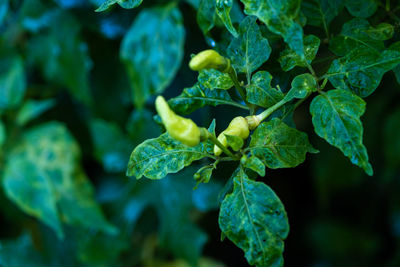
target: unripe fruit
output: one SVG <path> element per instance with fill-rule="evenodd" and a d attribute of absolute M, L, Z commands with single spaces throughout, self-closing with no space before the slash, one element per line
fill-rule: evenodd
<path fill-rule="evenodd" d="M 228 135 L 237 136 L 243 139 L 244 141 L 249 135 L 249 126 L 247 121 L 244 117 L 238 116 L 240 117 L 235 117 L 230 123 L 229 125 L 217 138 L 220 143 L 226 147 L 230 146 L 229 145 L 226 138 L 225 134 Z M 222 153 L 222 151 L 216 144 L 214 147 L 214 154 L 218 156 Z"/>
<path fill-rule="evenodd" d="M 245 155 L 243 155 L 240 160 L 240 162 L 243 166 L 245 164 L 247 160 L 247 156 Z"/>
<path fill-rule="evenodd" d="M 230 60 L 222 56 L 217 52 L 214 50 L 209 49 L 211 50 L 205 50 L 199 53 L 192 58 L 189 64 L 189 66 L 192 70 L 196 71 L 200 71 L 206 69 L 215 69 L 224 72 L 228 71 L 230 67 Z"/>
<path fill-rule="evenodd" d="M 158 113 L 161 118 L 166 129 L 172 138 L 179 141 L 188 146 L 192 147 L 197 145 L 200 141 L 200 130 L 196 124 L 190 119 L 182 117 L 176 114 L 170 108 L 168 104 L 162 96 L 158 96 L 155 103 L 156 109 Z"/>

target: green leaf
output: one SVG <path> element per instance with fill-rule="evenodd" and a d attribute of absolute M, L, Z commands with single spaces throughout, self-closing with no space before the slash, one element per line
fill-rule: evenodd
<path fill-rule="evenodd" d="M 185 34 L 182 22 L 182 16 L 175 4 L 171 4 L 164 7 L 159 7 L 142 10 L 136 18 L 123 40 L 121 45 L 120 56 L 124 62 L 129 76 L 133 95 L 134 104 L 138 107 L 143 107 L 146 101 L 151 95 L 161 93 L 172 81 L 180 67 L 183 55 Z"/>
<path fill-rule="evenodd" d="M 175 111 L 180 114 L 189 114 L 198 109 L 203 107 L 207 105 L 215 106 L 220 105 L 229 105 L 244 109 L 247 109 L 247 107 L 237 103 L 232 100 L 228 92 L 224 90 L 220 90 L 216 89 L 212 90 L 205 87 L 198 83 L 192 87 L 184 89 L 182 93 L 178 96 L 169 100 L 168 102 L 171 108 Z"/>
<path fill-rule="evenodd" d="M 20 236 L 16 239 L 12 240 L 2 240 L 0 244 L 1 247 L 0 252 L 0 266 L 15 267 L 23 266 L 38 267 L 42 267 L 51 266 L 49 262 L 45 261 L 44 257 L 40 253 L 35 247 L 30 236 L 25 233 Z"/>
<path fill-rule="evenodd" d="M 395 28 L 393 25 L 386 23 L 381 23 L 375 27 L 370 27 L 367 31 L 368 36 L 369 36 L 373 39 L 377 40 L 381 40 L 383 41 L 388 40 L 392 38 L 394 34 Z"/>
<path fill-rule="evenodd" d="M 106 10 L 111 6 L 117 3 L 123 8 L 127 9 L 131 9 L 139 6 L 143 1 L 144 0 L 107 0 L 103 2 L 100 7 L 95 10 L 97 12 L 101 12 Z"/>
<path fill-rule="evenodd" d="M 283 240 L 287 237 L 289 230 L 288 220 L 283 205 L 277 196 L 268 186 L 263 183 L 250 180 L 241 168 L 238 173 L 234 178 L 234 191 L 226 196 L 221 205 L 219 216 L 219 225 L 223 233 L 234 243 L 245 252 L 245 256 L 250 265 L 255 265 L 260 267 L 279 266 L 283 266 L 283 259 L 282 255 L 284 248 Z"/>
<path fill-rule="evenodd" d="M 204 70 L 200 71 L 198 78 L 199 83 L 206 87 L 206 88 L 213 89 L 221 89 L 226 90 L 232 88 L 234 84 L 232 80 L 227 73 L 223 73 L 217 70 L 213 69 L 206 69 L 208 70 Z"/>
<path fill-rule="evenodd" d="M 160 235 L 160 239 L 161 246 L 169 249 L 177 257 L 186 259 L 193 264 L 189 266 L 194 266 L 201 255 L 202 249 L 207 241 L 207 237 L 206 233 L 193 223 L 189 223 L 179 218 L 183 217 L 179 217 L 176 219 L 172 219 L 170 215 L 168 217 L 164 216 L 160 219 L 166 219 L 167 221 L 162 226 Z M 172 215 L 175 206 L 170 206 L 166 207 L 164 205 L 165 211 L 169 211 Z M 178 213 L 175 212 L 175 214 L 180 215 L 184 212 L 191 213 L 187 209 Z M 166 204 L 171 205 L 176 205 L 176 202 L 166 201 Z M 171 191 L 163 193 L 166 195 L 170 194 Z M 174 187 L 169 189 L 174 190 Z"/>
<path fill-rule="evenodd" d="M 184 0 L 191 5 L 191 6 L 197 10 L 199 8 L 200 4 L 200 0 Z"/>
<path fill-rule="evenodd" d="M 37 34 L 29 41 L 28 46 L 29 50 L 28 59 L 39 65 L 43 75 L 48 81 L 67 88 L 73 96 L 84 103 L 91 104 L 91 97 L 89 83 L 89 74 L 92 64 L 89 55 L 87 45 L 81 40 L 80 31 L 80 27 L 77 20 L 68 13 L 58 10 L 51 15 L 51 22 L 45 25 L 50 29 L 42 29 L 42 34 Z"/>
<path fill-rule="evenodd" d="M 193 204 L 196 208 L 197 209 L 203 212 L 220 209 L 219 208 L 220 204 L 218 198 L 223 186 L 222 183 L 220 183 L 214 180 L 213 180 L 209 182 L 211 183 L 203 184 L 193 191 L 193 195 L 192 200 L 193 200 Z"/>
<path fill-rule="evenodd" d="M 233 38 L 228 48 L 228 55 L 231 59 L 235 70 L 242 73 L 246 73 L 249 81 L 251 73 L 261 66 L 265 62 L 267 61 L 269 57 L 271 52 L 271 48 L 269 45 L 268 40 L 261 35 L 260 29 L 256 22 L 256 18 L 251 16 L 247 16 L 240 24 L 239 29 L 239 34 L 238 38 Z"/>
<path fill-rule="evenodd" d="M 9 0 L 5 0 L 0 3 L 0 26 L 2 26 L 3 22 L 4 22 L 8 12 L 9 6 Z"/>
<path fill-rule="evenodd" d="M 248 15 L 253 15 L 259 18 L 263 22 L 265 23 L 270 31 L 283 37 L 285 42 L 299 55 L 302 57 L 304 56 L 303 41 L 303 32 L 301 26 L 294 21 L 298 16 L 301 1 L 299 0 L 276 1 L 270 0 L 241 0 L 245 6 L 245 13 Z"/>
<path fill-rule="evenodd" d="M 124 172 L 126 168 L 131 150 L 132 145 L 131 142 L 124 134 L 117 124 L 109 122 L 99 119 L 93 119 L 90 123 L 90 130 L 94 146 L 94 155 L 102 164 L 104 168 L 107 172 Z"/>
<path fill-rule="evenodd" d="M 304 161 L 307 152 L 313 153 L 317 152 L 311 145 L 308 140 L 307 134 L 301 132 L 296 129 L 290 127 L 277 118 L 275 118 L 270 121 L 261 123 L 252 134 L 250 144 L 248 148 L 252 155 L 257 157 L 268 167 L 274 169 L 295 167 Z"/>
<path fill-rule="evenodd" d="M 390 30 L 388 26 L 382 25 L 375 27 L 377 28 L 372 27 L 366 19 L 356 18 L 345 23 L 342 28 L 340 35 L 336 36 L 331 40 L 329 48 L 337 55 L 343 56 L 347 54 L 351 51 L 357 49 L 355 50 L 366 48 L 371 49 L 370 53 L 378 53 L 384 49 L 384 45 L 383 41 L 385 38 L 389 38 Z"/>
<path fill-rule="evenodd" d="M 6 57 L 0 61 L 0 110 L 5 109 L 13 108 L 19 105 L 23 99 L 25 93 L 26 87 L 26 81 L 23 60 L 18 56 L 12 56 L 10 57 Z"/>
<path fill-rule="evenodd" d="M 7 162 L 4 173 L 3 184 L 6 195 L 26 213 L 39 219 L 56 231 L 59 237 L 63 237 L 62 221 L 68 224 L 89 229 L 103 230 L 110 233 L 115 233 L 116 229 L 106 221 L 99 207 L 95 202 L 93 188 L 78 164 L 80 157 L 80 153 L 78 145 L 69 133 L 65 126 L 56 122 L 50 122 L 27 131 L 18 144 L 8 155 Z"/>
<path fill-rule="evenodd" d="M 161 134 L 160 127 L 158 127 L 157 123 L 154 119 L 154 114 L 150 110 L 146 109 L 134 109 L 130 115 L 126 124 L 126 129 L 129 134 L 130 140 L 134 145 L 138 145 L 140 143 L 144 140 L 150 138 L 155 138 Z M 161 117 L 160 122 L 161 124 Z"/>
<path fill-rule="evenodd" d="M 86 232 L 80 231 L 75 238 L 78 252 L 76 257 L 86 266 L 115 265 L 119 261 L 119 257 L 122 251 L 126 251 L 129 250 L 129 242 L 127 237 L 123 237 L 120 235 L 111 235 L 99 232 Z"/>
<path fill-rule="evenodd" d="M 170 137 L 167 132 L 156 138 L 147 140 L 134 149 L 129 160 L 127 174 L 129 176 L 134 176 L 139 179 L 144 176 L 150 179 L 160 179 L 164 177 L 169 173 L 176 173 L 193 162 L 202 158 L 208 157 L 213 158 L 213 155 L 208 154 L 203 143 L 201 143 L 195 147 L 189 147 Z"/>
<path fill-rule="evenodd" d="M 284 95 L 279 89 L 272 88 L 271 85 L 272 76 L 269 72 L 265 71 L 260 71 L 252 76 L 251 83 L 246 87 L 247 95 L 247 101 L 250 103 L 266 108 L 271 107 L 282 99 Z"/>
<path fill-rule="evenodd" d="M 248 158 L 243 165 L 243 166 L 256 172 L 262 177 L 266 176 L 265 175 L 265 166 L 263 162 L 258 157 L 252 156 Z"/>
<path fill-rule="evenodd" d="M 390 164 L 390 166 L 396 167 L 400 166 L 400 110 L 398 107 L 397 109 L 386 118 L 385 117 L 384 134 L 384 152 L 386 157 L 386 161 Z"/>
<path fill-rule="evenodd" d="M 329 80 L 334 87 L 338 89 L 345 89 L 350 90 L 362 97 L 366 97 L 373 93 L 379 85 L 384 74 L 397 66 L 400 62 L 400 51 L 386 50 L 379 54 L 371 53 L 370 49 L 358 49 L 351 52 L 346 56 L 333 61 L 327 73 L 323 78 L 329 78 Z"/>
<path fill-rule="evenodd" d="M 281 66 L 284 71 L 288 71 L 292 69 L 296 66 L 302 67 L 306 67 L 311 64 L 315 57 L 318 51 L 320 44 L 320 39 L 313 35 L 309 35 L 304 38 L 304 46 L 305 58 L 303 58 L 297 54 L 292 49 L 288 48 L 282 51 L 278 60 L 280 62 Z"/>
<path fill-rule="evenodd" d="M 332 20 L 341 12 L 344 7 L 345 0 L 303 0 L 301 5 L 301 9 L 306 17 L 307 19 L 307 24 L 314 26 L 323 26 L 326 31 L 328 31 L 329 26 Z"/>
<path fill-rule="evenodd" d="M 207 236 L 205 232 L 190 220 L 189 214 L 193 209 L 193 181 L 188 174 L 183 173 L 178 177 L 171 177 L 168 179 L 163 179 L 159 188 L 158 193 L 153 205 L 156 207 L 161 224 L 159 228 L 159 237 L 161 246 L 169 249 L 178 258 L 183 258 L 188 260 L 193 267 L 201 255 L 202 249 L 207 240 Z"/>
<path fill-rule="evenodd" d="M 114 235 L 118 233 L 118 229 L 109 223 L 108 223 L 95 199 L 94 188 L 83 171 L 79 169 L 76 169 L 72 176 L 68 177 L 67 181 L 62 181 L 63 185 L 57 185 L 61 192 L 55 192 L 58 196 L 62 195 L 57 204 L 61 212 L 60 216 L 65 223 L 79 227 L 83 227 L 85 229 L 94 231 L 99 230 L 109 234 Z M 72 180 L 69 185 L 64 185 L 68 183 L 68 180 Z"/>
<path fill-rule="evenodd" d="M 19 111 L 17 115 L 16 122 L 21 126 L 38 117 L 45 112 L 53 107 L 56 103 L 54 99 L 40 100 L 36 100 L 30 99 L 25 102 Z"/>
<path fill-rule="evenodd" d="M 2 147 L 6 140 L 7 136 L 5 126 L 2 120 L 0 118 L 0 148 Z"/>
<path fill-rule="evenodd" d="M 215 117 L 210 124 L 209 129 L 208 127 L 208 131 L 214 135 L 215 135 L 216 122 Z"/>
<path fill-rule="evenodd" d="M 128 209 L 135 212 L 139 203 L 144 203 L 145 207 L 150 205 L 156 211 L 157 219 L 158 229 L 157 239 L 161 247 L 172 252 L 175 257 L 186 259 L 191 265 L 189 266 L 195 266 L 197 261 L 201 255 L 202 248 L 207 240 L 207 237 L 204 231 L 194 224 L 191 212 L 198 210 L 194 209 L 199 206 L 201 210 L 206 211 L 217 207 L 217 196 L 220 186 L 216 185 L 211 182 L 207 184 L 202 184 L 197 190 L 193 190 L 195 182 L 191 177 L 193 173 L 193 168 L 188 168 L 177 174 L 169 176 L 162 180 L 155 182 L 141 179 L 135 183 L 140 186 L 130 193 L 129 205 L 124 213 L 128 213 Z"/>
<path fill-rule="evenodd" d="M 298 15 L 296 19 L 294 20 L 302 27 L 306 26 L 307 19 L 303 12 L 300 10 L 298 13 Z"/>
<path fill-rule="evenodd" d="M 233 5 L 233 0 L 216 0 L 216 13 L 222 21 L 227 29 L 227 30 L 235 37 L 239 36 L 235 28 L 232 24 L 230 13 L 231 10 Z"/>
<path fill-rule="evenodd" d="M 205 143 L 205 148 L 206 150 L 209 154 L 213 154 L 214 152 L 214 144 L 210 139 L 206 139 L 208 140 Z M 210 125 L 207 130 L 212 134 L 215 136 L 216 134 L 215 135 L 216 122 L 215 117 L 210 124 Z"/>
<path fill-rule="evenodd" d="M 235 151 L 238 151 L 243 147 L 244 143 L 243 139 L 237 136 L 224 134 L 230 147 Z"/>
<path fill-rule="evenodd" d="M 215 26 L 216 12 L 216 1 L 214 0 L 201 0 L 200 3 L 197 13 L 197 22 L 204 35 L 209 35 L 209 31 Z"/>
<path fill-rule="evenodd" d="M 400 85 L 400 65 L 397 65 L 397 66 L 393 68 L 393 71 L 395 75 L 397 81 Z M 391 45 L 390 44 L 389 50 L 392 50 L 400 52 L 400 41 L 398 42 L 396 42 Z"/>
<path fill-rule="evenodd" d="M 373 15 L 376 11 L 378 7 L 378 2 L 375 0 L 346 0 L 346 1 L 345 5 L 350 14 L 356 17 L 365 18 L 367 18 Z"/>
<path fill-rule="evenodd" d="M 352 163 L 364 169 L 368 175 L 372 175 L 373 171 L 368 159 L 367 151 L 362 142 L 363 127 L 359 117 L 365 112 L 365 103 L 362 99 L 350 92 L 345 90 L 336 89 L 320 95 L 314 98 L 310 106 L 310 110 L 315 131 L 318 135 L 326 140 L 330 144 L 338 148 L 350 159 Z"/>
<path fill-rule="evenodd" d="M 307 73 L 296 76 L 291 83 L 292 88 L 289 91 L 285 96 L 285 100 L 286 102 L 290 101 L 295 98 L 299 99 L 303 99 L 309 95 L 313 92 L 317 91 L 317 86 L 318 86 L 317 82 L 313 76 L 310 74 Z"/>
<path fill-rule="evenodd" d="M 20 11 L 19 17 L 21 21 L 21 26 L 23 29 L 33 33 L 38 33 L 39 31 L 49 27 L 51 23 L 50 23 L 57 15 L 60 11 L 60 9 L 50 9 L 43 1 L 31 0 L 25 0 L 22 4 L 19 13 Z"/>

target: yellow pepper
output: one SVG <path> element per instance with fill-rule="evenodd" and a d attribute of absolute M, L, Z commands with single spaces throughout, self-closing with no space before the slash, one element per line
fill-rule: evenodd
<path fill-rule="evenodd" d="M 158 96 L 155 103 L 156 109 L 161 118 L 166 129 L 169 134 L 173 138 L 188 146 L 192 147 L 197 145 L 200 141 L 200 130 L 196 124 L 190 119 L 182 117 L 178 115 L 172 110 L 170 108 L 164 97 Z"/>
<path fill-rule="evenodd" d="M 230 135 L 239 137 L 243 139 L 244 141 L 249 135 L 249 126 L 247 121 L 244 117 L 238 116 L 240 117 L 235 117 L 230 123 L 229 125 L 217 138 L 220 143 L 226 147 L 230 146 L 225 135 Z M 222 151 L 219 147 L 215 145 L 214 148 L 214 153 L 217 157 L 218 156 L 222 153 Z"/>
<path fill-rule="evenodd" d="M 209 49 L 211 50 L 205 50 L 199 53 L 190 60 L 189 66 L 192 70 L 196 71 L 200 71 L 204 69 L 214 69 L 218 70 L 222 72 L 226 72 L 229 70 L 230 66 L 230 60 L 222 56 L 217 52 L 214 50 Z"/>

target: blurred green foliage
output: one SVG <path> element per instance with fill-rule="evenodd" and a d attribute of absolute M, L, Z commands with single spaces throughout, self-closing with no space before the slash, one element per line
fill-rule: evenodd
<path fill-rule="evenodd" d="M 222 205 L 223 214 L 228 214 L 231 204 L 242 206 L 238 193 L 239 181 L 244 181 L 253 200 L 262 206 L 272 202 L 281 212 L 285 212 L 269 187 L 273 188 L 284 204 L 290 221 L 291 233 L 285 243 L 284 259 L 286 266 L 400 266 L 400 84 L 400 67 L 396 59 L 399 54 L 400 3 L 396 1 L 358 0 L 314 0 L 292 1 L 236 1 L 192 0 L 183 1 L 83 0 L 0 0 L 0 265 L 5 267 L 36 266 L 248 266 L 244 256 L 252 263 L 256 263 L 254 254 L 245 254 L 227 241 L 221 243 L 216 210 Z M 214 117 L 218 120 L 217 133 L 235 115 L 248 109 L 243 103 L 238 103 L 239 96 L 225 90 L 234 86 L 226 74 L 211 70 L 202 71 L 198 77 L 186 67 L 191 54 L 212 46 L 231 58 L 241 80 L 250 82 L 246 101 L 267 108 L 279 102 L 292 87 L 301 92 L 302 82 L 310 82 L 309 77 L 299 76 L 311 62 L 318 74 L 324 74 L 336 91 L 345 89 L 366 98 L 367 110 L 361 118 L 364 130 L 357 125 L 353 141 L 362 138 L 369 157 L 374 169 L 374 177 L 368 177 L 340 152 L 313 133 L 308 101 L 292 116 L 294 107 L 288 105 L 274 113 L 290 126 L 308 133 L 310 141 L 300 136 L 306 150 L 313 151 L 311 144 L 320 151 L 296 169 L 276 170 L 266 169 L 259 157 L 251 156 L 244 162 L 249 174 L 238 170 L 230 177 L 236 166 L 228 161 L 200 169 L 198 181 L 207 182 L 196 185 L 193 175 L 207 160 L 203 159 L 178 174 L 170 174 L 161 181 L 137 180 L 125 176 L 129 158 L 134 147 L 145 140 L 159 136 L 161 132 L 153 107 L 154 94 L 162 93 L 173 98 L 168 103 L 181 115 L 203 108 L 192 116 L 199 124 L 209 125 Z M 274 233 L 264 233 L 269 242 L 280 245 L 288 230 L 287 221 L 276 215 L 267 225 L 279 229 Z M 326 108 L 341 107 L 343 120 L 354 118 L 357 122 L 364 109 L 348 115 L 349 105 L 326 103 L 320 99 L 313 104 Z M 302 161 L 272 162 L 274 151 L 264 150 L 266 164 L 295 166 L 304 160 L 305 151 L 299 151 Z M 242 241 L 232 217 L 220 217 L 235 242 Z M 328 140 L 344 151 L 352 150 L 349 144 Z M 272 253 L 274 263 L 281 264 L 281 250 Z M 260 211 L 249 209 L 262 224 L 265 219 Z M 266 177 L 263 184 L 254 182 L 255 172 Z M 354 162 L 369 170 L 367 163 L 353 158 Z M 256 231 L 247 224 L 246 232 L 249 237 Z M 260 188 L 271 193 L 263 196 L 255 194 Z M 254 253 L 247 242 L 240 247 Z M 245 46 L 249 40 L 257 45 L 249 49 Z M 296 76 L 301 78 L 301 83 L 291 83 Z M 279 120 L 274 119 L 264 125 L 277 124 Z M 238 213 L 237 221 L 247 220 Z M 260 66 L 263 70 L 250 75 Z M 335 132 L 341 129 L 323 129 Z"/>

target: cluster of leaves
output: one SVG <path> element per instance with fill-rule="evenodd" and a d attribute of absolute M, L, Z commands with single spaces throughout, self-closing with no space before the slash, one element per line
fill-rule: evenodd
<path fill-rule="evenodd" d="M 341 151 L 355 165 L 359 166 L 369 175 L 373 174 L 366 147 L 363 143 L 363 126 L 360 118 L 365 112 L 366 104 L 363 98 L 368 97 L 378 88 L 384 74 L 393 70 L 397 78 L 400 61 L 400 47 L 394 38 L 395 28 L 393 24 L 398 21 L 390 6 L 390 1 L 384 6 L 374 0 L 354 1 L 295 0 L 285 1 L 250 0 L 228 1 L 200 0 L 191 2 L 197 9 L 197 22 L 211 45 L 230 60 L 238 76 L 233 77 L 213 69 L 200 71 L 197 83 L 169 101 L 170 107 L 179 114 L 188 114 L 207 105 L 228 105 L 247 110 L 250 115 L 262 112 L 264 121 L 251 134 L 249 143 L 227 136 L 234 154 L 218 157 L 212 154 L 213 143 L 208 139 L 195 147 L 190 148 L 173 139 L 166 132 L 157 138 L 147 140 L 135 148 L 129 162 L 127 174 L 138 179 L 144 176 L 150 179 L 161 179 L 169 173 L 176 173 L 196 161 L 207 158 L 215 161 L 201 168 L 196 174 L 196 180 L 206 183 L 210 181 L 213 171 L 221 161 L 238 161 L 239 165 L 227 183 L 219 214 L 219 223 L 223 237 L 227 237 L 244 251 L 249 264 L 259 266 L 283 266 L 283 240 L 287 237 L 289 228 L 285 210 L 280 200 L 266 184 L 256 180 L 257 175 L 265 176 L 265 167 L 271 169 L 296 167 L 305 160 L 307 152 L 314 153 L 318 151 L 310 145 L 307 134 L 296 129 L 293 120 L 294 110 L 307 99 L 311 100 L 309 109 L 316 134 Z M 164 65 L 175 66 L 168 63 L 168 58 L 164 58 L 152 72 L 150 77 L 146 77 L 147 82 L 141 81 L 136 74 L 130 75 L 139 83 L 133 90 L 144 90 L 140 96 L 162 92 L 165 86 L 159 79 L 160 67 Z M 290 87 L 280 82 L 282 74 L 275 76 L 266 70 L 271 57 L 280 63 L 281 72 L 286 72 L 290 81 Z M 343 21 L 340 32 L 332 34 L 330 24 L 339 14 L 348 13 L 349 20 Z M 225 27 L 226 35 L 219 41 L 215 33 L 218 27 Z M 172 18 L 178 10 L 168 5 L 165 9 Z M 328 68 L 314 68 L 322 60 Z M 166 84 L 171 78 L 162 71 Z M 215 122 L 209 130 L 215 136 Z M 175 50 L 171 48 L 169 53 L 179 59 L 175 54 Z M 132 61 L 136 63 L 140 57 L 134 55 Z M 178 40 L 181 35 L 177 26 Z M 244 12 L 239 12 L 243 4 Z M 143 101 L 135 99 L 139 105 Z M 143 37 L 142 42 L 147 45 Z M 148 59 L 152 63 L 151 55 Z"/>
<path fill-rule="evenodd" d="M 360 191 L 350 191 L 351 199 L 359 198 L 361 202 L 346 203 L 345 207 L 367 221 L 375 214 L 378 222 L 382 221 L 379 197 L 388 198 L 390 217 L 383 221 L 391 227 L 396 246 L 400 247 L 398 195 L 400 191 L 398 179 L 400 160 L 400 111 L 396 102 L 399 85 L 390 84 L 383 95 L 379 95 L 384 74 L 388 72 L 400 83 L 400 37 L 397 32 L 400 21 L 396 14 L 400 9 L 396 1 L 352 0 L 184 0 L 180 1 L 124 0 L 5 0 L 0 2 L 0 219 L 0 266 L 222 266 L 217 262 L 203 257 L 207 236 L 199 223 L 206 212 L 219 208 L 218 222 L 223 235 L 242 250 L 249 264 L 259 266 L 282 266 L 284 242 L 288 235 L 289 225 L 283 202 L 289 211 L 291 202 L 281 193 L 282 202 L 270 187 L 273 169 L 292 168 L 304 162 L 309 153 L 317 153 L 309 138 L 321 152 L 311 158 L 318 205 L 325 215 L 312 222 L 303 233 L 292 233 L 300 255 L 293 256 L 298 267 L 305 243 L 313 245 L 316 255 L 313 264 L 369 265 L 371 255 L 380 255 L 376 243 L 389 243 L 368 232 L 376 223 L 364 228 L 328 219 L 331 214 L 330 203 L 344 196 L 335 192 L 348 187 L 360 187 Z M 153 118 L 153 99 L 160 93 L 179 95 L 168 100 L 171 108 L 180 115 L 192 115 L 198 124 L 209 125 L 210 134 L 223 130 L 235 115 L 265 114 L 265 119 L 252 133 L 248 140 L 227 136 L 232 155 L 214 156 L 211 139 L 190 148 L 173 139 L 166 132 L 160 135 L 157 116 Z M 200 71 L 193 87 L 192 73 L 185 67 L 190 54 L 200 52 L 202 39 L 211 47 L 230 60 L 237 75 L 232 76 L 212 69 Z M 300 213 L 292 208 L 291 225 L 301 213 L 308 217 L 314 205 L 306 202 L 308 187 L 300 189 L 299 198 L 292 199 Z M 384 182 L 362 187 L 362 173 L 351 166 L 349 161 L 372 176 L 366 146 L 373 159 L 374 170 Z M 309 118 L 316 134 L 296 126 L 294 119 L 309 103 L 309 110 L 302 120 Z M 361 118 L 367 108 L 363 98 L 377 96 L 369 108 L 362 125 Z M 229 252 L 227 256 L 234 265 L 240 254 Z M 146 177 L 151 179 L 130 180 L 124 176 L 128 165 L 128 176 Z M 400 257 L 397 252 L 390 264 L 397 267 Z M 212 253 L 206 248 L 206 254 L 223 258 L 220 252 Z M 379 192 L 371 200 L 369 191 Z M 216 120 L 208 115 L 215 109 Z M 363 124 L 367 133 L 363 142 Z M 269 178 L 268 185 L 259 176 Z M 369 207 L 362 213 L 361 205 Z M 330 149 L 327 144 L 339 149 Z"/>
<path fill-rule="evenodd" d="M 183 57 L 184 32 L 181 13 L 175 5 L 145 9 L 139 14 L 134 22 L 124 19 L 132 17 L 120 10 L 121 14 L 102 14 L 93 12 L 101 1 L 6 0 L 0 2 L 0 204 L 2 226 L 0 248 L 0 266 L 120 266 L 185 266 L 198 264 L 202 266 L 221 266 L 212 259 L 202 258 L 201 250 L 207 240 L 207 234 L 194 223 L 206 212 L 217 208 L 217 198 L 221 185 L 217 182 L 194 192 L 195 181 L 184 179 L 187 174 L 183 173 L 163 183 L 129 182 L 125 172 L 131 148 L 147 137 L 159 135 L 160 131 L 156 123 L 152 123 L 152 113 L 144 108 L 145 100 L 151 95 L 164 90 L 174 77 Z M 142 75 L 143 71 L 154 73 L 151 82 Z M 137 109 L 132 109 L 132 94 Z M 120 2 L 123 7 L 134 7 Z M 155 53 L 155 46 L 161 49 Z M 122 36 L 124 41 L 118 46 Z"/>

